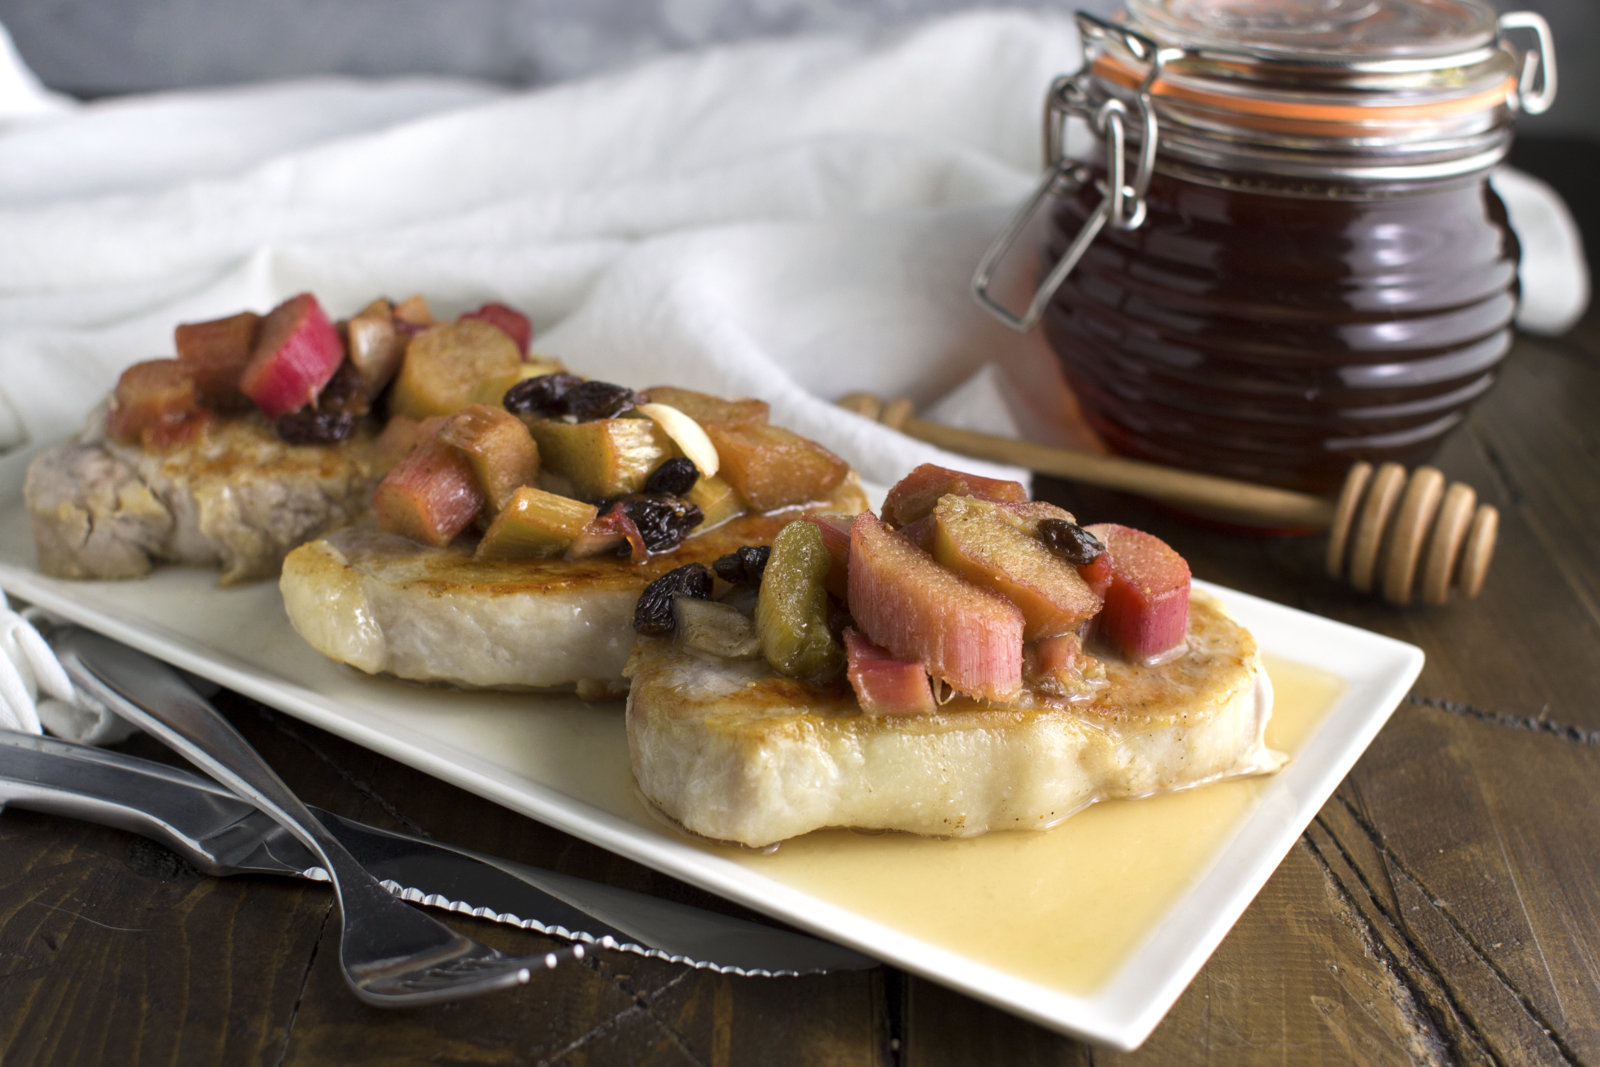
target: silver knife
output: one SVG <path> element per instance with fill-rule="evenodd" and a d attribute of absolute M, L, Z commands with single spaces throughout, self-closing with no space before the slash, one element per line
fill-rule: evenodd
<path fill-rule="evenodd" d="M 787 976 L 876 967 L 872 958 L 823 940 L 664 899 L 380 829 L 318 809 L 313 810 L 354 856 L 394 893 L 412 902 L 689 966 L 745 976 Z M 0 809 L 7 805 L 121 828 L 161 842 L 210 875 L 269 874 L 328 880 L 310 852 L 278 823 L 217 784 L 183 769 L 121 753 L 0 729 Z"/>

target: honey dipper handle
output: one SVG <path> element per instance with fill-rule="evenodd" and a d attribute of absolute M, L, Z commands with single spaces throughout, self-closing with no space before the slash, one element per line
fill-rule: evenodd
<path fill-rule="evenodd" d="M 1308 494 L 1272 488 L 1120 457 L 1087 453 L 955 428 L 910 417 L 908 404 L 897 400 L 886 409 L 876 398 L 859 393 L 840 399 L 840 405 L 874 419 L 882 412 L 884 423 L 918 439 L 949 450 L 1087 484 L 1133 493 L 1214 517 L 1263 525 L 1326 529 L 1333 519 L 1334 502 Z"/>

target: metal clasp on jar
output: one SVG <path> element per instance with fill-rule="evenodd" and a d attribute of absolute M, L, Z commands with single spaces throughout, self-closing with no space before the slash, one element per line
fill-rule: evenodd
<path fill-rule="evenodd" d="M 1085 60 L 1078 74 L 1056 78 L 1047 93 L 1044 126 L 1045 171 L 1033 193 L 1020 207 L 980 260 L 972 281 L 974 295 L 993 315 L 1021 333 L 1036 325 L 1052 297 L 1106 224 L 1125 230 L 1137 229 L 1145 219 L 1145 197 L 1154 166 L 1160 136 L 1150 94 L 1168 55 L 1152 39 L 1126 28 L 1080 11 L 1076 17 Z M 1074 118 L 1085 121 L 1106 145 L 1106 177 L 1093 183 L 1103 196 L 1059 260 L 1041 280 L 1023 313 L 1017 315 L 990 293 L 994 271 L 1051 197 L 1072 195 L 1092 180 L 1088 166 L 1066 155 L 1067 125 Z M 1112 96 L 1094 106 L 1087 88 L 1092 60 L 1113 39 L 1133 58 L 1148 65 L 1140 83 L 1127 100 Z M 1137 156 L 1129 164 L 1128 125 L 1137 127 Z"/>
<path fill-rule="evenodd" d="M 1521 66 L 1515 98 L 1516 105 L 1524 114 L 1535 115 L 1544 113 L 1552 104 L 1556 94 L 1557 84 L 1554 47 L 1550 27 L 1542 16 L 1530 10 L 1503 13 L 1498 20 L 1502 37 L 1515 30 L 1528 30 L 1534 37 L 1533 47 L 1521 54 Z"/>

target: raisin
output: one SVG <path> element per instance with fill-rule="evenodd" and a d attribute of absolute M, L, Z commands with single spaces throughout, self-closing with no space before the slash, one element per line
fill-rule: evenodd
<path fill-rule="evenodd" d="M 631 409 L 642 400 L 640 395 L 625 387 L 611 383 L 584 379 L 569 373 L 559 372 L 526 379 L 514 385 L 503 395 L 502 404 L 512 414 L 556 418 L 571 416 L 580 421 L 590 421 L 617 416 Z"/>
<path fill-rule="evenodd" d="M 368 413 L 371 405 L 371 398 L 354 364 L 347 359 L 340 364 L 335 373 L 318 394 L 315 405 L 321 411 L 348 413 L 358 418 Z"/>
<path fill-rule="evenodd" d="M 370 399 L 353 365 L 347 359 L 324 386 L 315 401 L 274 420 L 274 428 L 279 438 L 290 444 L 331 444 L 347 439 L 353 434 L 358 422 L 370 409 Z"/>
<path fill-rule="evenodd" d="M 589 421 L 615 417 L 635 407 L 641 400 L 640 395 L 626 387 L 606 382 L 590 380 L 574 386 L 566 391 L 561 400 L 565 408 L 563 413 L 574 417 L 579 421 Z"/>
<path fill-rule="evenodd" d="M 732 584 L 742 586 L 759 587 L 763 574 L 771 553 L 770 545 L 746 545 L 715 560 L 713 567 L 717 575 Z"/>
<path fill-rule="evenodd" d="M 1054 555 L 1070 563 L 1081 566 L 1091 563 L 1106 551 L 1105 545 L 1092 533 L 1077 524 L 1060 519 L 1048 518 L 1040 521 L 1038 528 L 1038 537 Z"/>
<path fill-rule="evenodd" d="M 273 424 L 279 438 L 290 444 L 331 444 L 348 438 L 353 434 L 356 423 L 356 417 L 346 412 L 327 412 L 310 405 L 278 417 Z"/>
<path fill-rule="evenodd" d="M 672 601 L 675 596 L 687 596 L 704 600 L 710 599 L 713 584 L 710 570 L 701 562 L 684 565 L 668 572 L 648 585 L 637 602 L 633 624 L 636 632 L 647 635 L 664 635 L 672 632 L 676 626 L 672 610 Z"/>
<path fill-rule="evenodd" d="M 553 418 L 566 414 L 564 398 L 568 392 L 584 382 L 581 377 L 568 373 L 552 373 L 522 380 L 509 388 L 503 397 L 502 404 L 508 412 L 518 415 L 526 414 Z"/>
<path fill-rule="evenodd" d="M 702 521 L 703 513 L 698 506 L 678 497 L 664 494 L 633 494 L 613 500 L 605 509 L 619 508 L 633 521 L 650 552 L 669 551 L 681 543 L 692 529 Z"/>
<path fill-rule="evenodd" d="M 674 457 L 666 460 L 650 474 L 644 486 L 645 493 L 682 496 L 690 490 L 699 478 L 699 472 L 692 461 L 685 457 Z"/>

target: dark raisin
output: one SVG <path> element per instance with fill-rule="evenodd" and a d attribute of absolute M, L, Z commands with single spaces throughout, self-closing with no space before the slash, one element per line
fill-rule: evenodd
<path fill-rule="evenodd" d="M 279 438 L 290 444 L 332 444 L 350 437 L 356 425 L 356 417 L 346 412 L 322 411 L 310 404 L 298 410 L 279 416 L 273 425 Z"/>
<path fill-rule="evenodd" d="M 1039 522 L 1038 537 L 1054 555 L 1072 564 L 1085 565 L 1091 563 L 1106 551 L 1104 544 L 1093 534 L 1077 524 L 1060 519 L 1047 518 Z"/>
<path fill-rule="evenodd" d="M 508 412 L 518 415 L 526 414 L 552 418 L 566 414 L 564 398 L 568 392 L 584 382 L 581 377 L 568 373 L 552 373 L 522 380 L 508 389 L 501 402 Z"/>
<path fill-rule="evenodd" d="M 572 387 L 565 392 L 561 399 L 565 409 L 564 414 L 571 415 L 579 421 L 589 421 L 615 417 L 635 407 L 641 400 L 639 394 L 626 387 L 606 382 L 590 380 Z"/>
<path fill-rule="evenodd" d="M 330 444 L 347 439 L 352 435 L 359 420 L 369 412 L 370 399 L 353 365 L 346 359 L 319 392 L 316 401 L 274 419 L 274 428 L 280 439 L 292 444 Z"/>
<path fill-rule="evenodd" d="M 761 579 L 771 553 L 770 545 L 747 545 L 719 558 L 712 564 L 716 574 L 728 582 L 737 586 L 759 587 Z"/>
<path fill-rule="evenodd" d="M 690 563 L 668 572 L 648 585 L 637 602 L 633 625 L 636 632 L 648 635 L 662 635 L 670 633 L 675 629 L 671 600 L 676 596 L 689 596 L 698 599 L 710 599 L 713 583 L 710 570 L 703 563 Z"/>
<path fill-rule="evenodd" d="M 620 508 L 638 529 L 647 549 L 651 552 L 669 551 L 681 543 L 692 529 L 702 521 L 703 513 L 699 507 L 677 496 L 634 494 L 613 500 L 605 509 Z"/>
<path fill-rule="evenodd" d="M 699 477 L 699 473 L 693 462 L 685 457 L 674 457 L 666 460 L 651 473 L 644 486 L 645 493 L 666 494 L 682 497 L 693 487 Z"/>
<path fill-rule="evenodd" d="M 347 359 L 340 364 L 335 373 L 319 392 L 315 405 L 320 411 L 348 413 L 358 418 L 370 411 L 371 398 L 354 364 Z"/>

